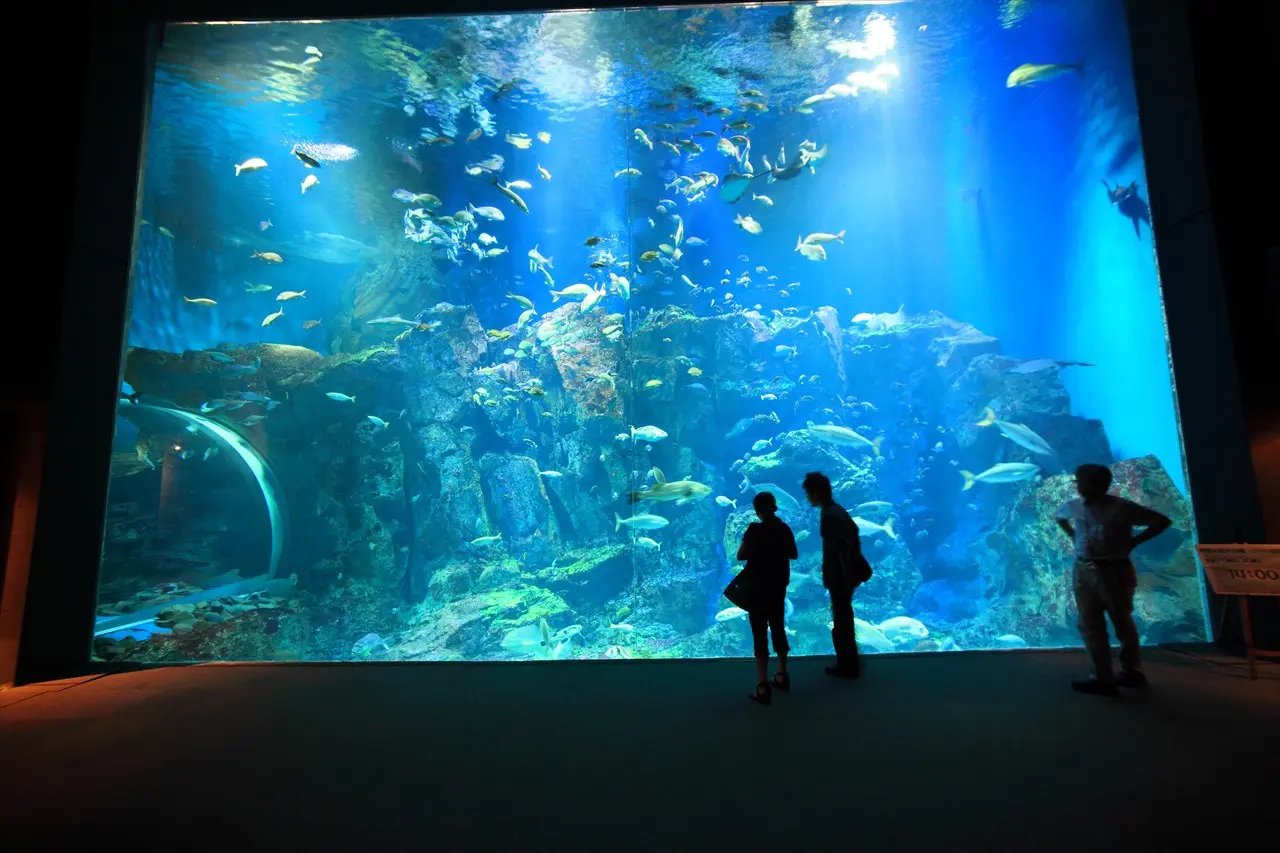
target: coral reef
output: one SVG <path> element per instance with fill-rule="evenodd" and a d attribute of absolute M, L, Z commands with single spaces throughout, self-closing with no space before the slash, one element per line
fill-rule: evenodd
<path fill-rule="evenodd" d="M 1076 496 L 1073 476 L 1059 474 L 1021 489 L 1012 504 L 1002 511 L 1000 523 L 979 547 L 987 551 L 980 561 L 986 594 L 995 600 L 984 616 L 996 634 L 1016 634 L 1032 645 L 1075 645 L 1075 611 L 1070 582 L 1074 557 L 1069 542 L 1054 520 L 1056 509 Z M 1170 530 L 1132 554 L 1139 581 L 1134 614 L 1148 642 L 1163 642 L 1173 635 L 1187 641 L 1204 639 L 1199 584 L 1188 507 L 1159 462 L 1151 456 L 1114 463 L 1114 492 L 1168 515 L 1174 523 Z"/>
<path fill-rule="evenodd" d="M 805 503 L 799 481 L 812 469 L 831 476 L 837 500 L 858 517 L 874 575 L 857 593 L 856 608 L 871 630 L 867 651 L 1076 644 L 1068 548 L 1051 515 L 1074 491 L 1069 471 L 1081 461 L 1113 462 L 1103 425 L 1075 415 L 1057 370 L 1018 371 L 993 337 L 935 312 L 880 326 L 843 322 L 836 308 L 766 320 L 753 312 L 701 317 L 673 307 L 649 312 L 627 337 L 603 333 L 623 318 L 570 302 L 532 323 L 485 331 L 472 307 L 442 303 L 408 316 L 431 284 L 405 254 L 351 285 L 357 320 L 401 313 L 404 322 L 352 331 L 328 357 L 301 347 L 269 345 L 177 354 L 135 349 L 128 353 L 125 376 L 143 397 L 206 413 L 256 447 L 281 485 L 289 537 L 279 576 L 295 575 L 297 585 L 271 605 L 199 595 L 230 571 L 247 578 L 266 563 L 257 533 L 228 538 L 227 529 L 262 530 L 260 502 L 245 498 L 245 480 L 209 466 L 164 508 L 165 483 L 200 458 L 174 460 L 174 437 L 158 428 L 139 427 L 134 454 L 121 449 L 113 461 L 101 618 L 159 607 L 155 635 L 98 640 L 97 654 L 112 660 L 247 659 L 473 660 L 530 658 L 510 632 L 549 630 L 558 657 L 624 658 L 750 654 L 745 620 L 717 620 L 756 490 L 774 490 L 799 543 L 788 594 L 795 653 L 825 654 L 830 644 L 816 511 Z M 1175 528 L 1138 552 L 1138 620 L 1149 643 L 1203 636 L 1188 503 L 1153 457 L 1114 462 L 1116 491 L 1170 515 Z M 966 481 L 1000 461 L 1039 466 L 1015 482 Z M 1052 449 L 1046 454 L 1009 438 L 1010 423 L 1028 429 Z M 920 628 L 887 640 L 876 626 L 902 616 Z M 400 296 L 372 296 L 391 279 L 403 282 Z M 658 483 L 694 483 L 699 489 L 662 494 Z M 808 429 L 829 423 L 848 428 L 854 436 Z M 631 435 L 648 424 L 661 429 L 646 439 Z M 631 526 L 633 512 L 658 519 Z M 802 352 L 804 369 L 787 365 Z"/>

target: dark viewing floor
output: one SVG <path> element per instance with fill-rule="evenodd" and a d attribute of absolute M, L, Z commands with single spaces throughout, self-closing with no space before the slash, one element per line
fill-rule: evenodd
<path fill-rule="evenodd" d="M 1150 692 L 1113 699 L 1072 694 L 1066 683 L 1084 661 L 1081 653 L 1018 653 L 872 658 L 861 682 L 824 679 L 818 658 L 797 661 L 794 692 L 761 709 L 744 698 L 754 678 L 748 661 L 522 665 L 251 665 L 172 668 L 18 688 L 0 693 L 0 849 L 99 849 L 340 851 L 893 851 L 969 851 L 1232 850 L 1232 843 L 1263 837 L 1280 793 L 1280 667 L 1265 664 L 1256 683 L 1230 662 L 1152 651 Z"/>

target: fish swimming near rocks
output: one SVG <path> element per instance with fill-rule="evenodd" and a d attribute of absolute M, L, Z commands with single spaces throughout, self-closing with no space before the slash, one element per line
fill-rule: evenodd
<path fill-rule="evenodd" d="M 229 364 L 221 369 L 222 376 L 229 377 L 239 377 L 252 375 L 257 373 L 261 367 L 261 357 L 255 357 L 254 361 L 246 364 Z"/>
<path fill-rule="evenodd" d="M 776 413 L 772 412 L 768 414 L 758 414 L 754 416 L 742 419 L 735 423 L 734 427 L 725 435 L 725 439 L 731 439 L 739 437 L 758 424 L 778 424 L 780 420 Z"/>
<path fill-rule="evenodd" d="M 1016 374 L 1030 374 L 1050 369 L 1059 369 L 1071 366 L 1092 367 L 1096 364 L 1075 361 L 1063 361 L 1048 359 L 1032 359 L 1023 362 L 1009 369 L 1005 373 Z"/>
<path fill-rule="evenodd" d="M 754 495 L 765 492 L 771 493 L 774 497 L 780 512 L 799 512 L 801 508 L 799 502 L 782 488 L 772 483 L 752 483 L 748 476 L 744 475 L 741 491 L 750 489 Z"/>
<path fill-rule="evenodd" d="M 882 652 L 889 652 L 894 651 L 896 647 L 892 640 L 877 626 L 855 617 L 854 621 L 856 641 L 859 647 L 865 647 Z"/>
<path fill-rule="evenodd" d="M 990 408 L 985 408 L 983 418 L 975 424 L 981 427 L 995 426 L 1001 434 L 1019 446 L 1035 454 L 1049 456 L 1056 456 L 1056 452 L 1044 439 L 1024 424 L 1002 421 L 996 418 L 994 410 Z"/>
<path fill-rule="evenodd" d="M 352 655 L 359 659 L 365 659 L 378 652 L 389 652 L 390 648 L 382 638 L 377 633 L 369 633 L 362 637 L 353 644 Z"/>
<path fill-rule="evenodd" d="M 877 626 L 882 634 L 897 646 L 920 641 L 929 636 L 928 628 L 921 622 L 913 617 L 905 616 L 897 616 L 884 621 Z"/>
<path fill-rule="evenodd" d="M 964 469 L 959 472 L 964 479 L 962 491 L 968 491 L 976 482 L 991 483 L 1011 483 L 1029 479 L 1039 472 L 1039 466 L 1028 463 L 1000 463 L 977 475 Z"/>
<path fill-rule="evenodd" d="M 865 437 L 851 429 L 837 425 L 810 425 L 806 428 L 808 432 L 820 440 L 833 444 L 854 447 L 873 452 L 876 457 L 882 456 L 880 448 L 883 437 L 878 437 L 873 440 Z"/>
<path fill-rule="evenodd" d="M 894 519 L 890 518 L 882 525 L 872 521 L 859 517 L 854 517 L 853 520 L 863 536 L 869 536 L 881 533 L 886 534 L 890 539 L 895 541 L 899 538 L 893 527 Z"/>
<path fill-rule="evenodd" d="M 507 651 L 520 654 L 532 654 L 535 659 L 544 660 L 553 659 L 559 650 L 553 640 L 552 633 L 545 618 L 536 623 L 511 630 L 504 636 L 500 646 Z"/>
<path fill-rule="evenodd" d="M 629 436 L 633 444 L 636 440 L 640 440 L 650 443 L 654 443 L 662 440 L 668 437 L 667 433 L 654 425 L 647 425 L 639 428 L 631 427 Z M 625 440 L 628 436 L 625 432 L 619 436 Z"/>
<path fill-rule="evenodd" d="M 652 487 L 644 490 L 633 490 L 628 492 L 628 499 L 632 504 L 647 501 L 659 502 L 675 501 L 677 506 L 705 498 L 713 491 L 711 487 L 698 482 L 689 480 L 667 481 L 662 471 L 656 467 L 652 469 L 656 482 Z"/>
<path fill-rule="evenodd" d="M 852 318 L 853 322 L 863 324 L 871 331 L 882 331 L 901 325 L 906 322 L 905 303 L 894 313 L 859 313 Z"/>
<path fill-rule="evenodd" d="M 637 514 L 625 519 L 615 512 L 615 533 L 625 527 L 631 530 L 654 530 L 666 527 L 669 523 L 668 519 L 660 516 L 649 514 Z"/>

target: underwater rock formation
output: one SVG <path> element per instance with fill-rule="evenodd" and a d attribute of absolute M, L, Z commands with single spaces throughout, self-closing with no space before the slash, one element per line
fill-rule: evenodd
<path fill-rule="evenodd" d="M 860 459 L 856 462 L 841 454 L 834 445 L 823 443 L 804 429 L 782 433 L 773 438 L 770 452 L 750 456 L 740 469 L 742 476 L 757 488 L 764 488 L 763 484 L 774 484 L 786 492 L 800 506 L 805 499 L 799 486 L 807 472 L 822 471 L 832 480 L 835 499 L 842 502 L 852 500 L 855 505 L 863 500 L 870 500 L 875 488 L 870 466 Z M 748 490 L 746 504 L 754 491 Z"/>
<path fill-rule="evenodd" d="M 415 430 L 410 440 L 412 448 L 409 457 L 415 460 L 409 477 L 414 531 L 414 546 L 410 555 L 411 564 L 410 573 L 416 575 L 423 563 L 453 554 L 460 544 L 479 538 L 498 534 L 488 517 L 478 466 L 471 456 L 469 444 L 459 431 L 444 423 L 429 422 Z"/>
<path fill-rule="evenodd" d="M 744 564 L 736 561 L 736 555 L 746 530 L 750 524 L 758 520 L 754 511 L 744 499 L 742 504 L 728 514 L 724 523 L 722 542 L 723 551 L 730 563 L 730 574 L 736 574 Z"/>
<path fill-rule="evenodd" d="M 555 438 L 556 470 L 563 476 L 546 480 L 544 484 L 558 526 L 566 540 L 593 542 L 605 539 L 613 533 L 613 519 L 606 513 L 607 505 L 599 494 L 621 493 L 627 489 L 629 467 L 626 459 L 614 449 L 617 442 L 611 441 L 604 447 L 584 430 L 577 430 Z M 602 481 L 602 484 L 583 488 L 582 484 Z"/>
<path fill-rule="evenodd" d="M 540 477 L 536 460 L 530 457 L 491 453 L 481 457 L 480 465 L 492 509 L 492 517 L 496 518 L 508 548 L 515 553 L 523 553 L 525 562 L 539 562 L 554 558 L 554 550 L 561 540 L 552 515 L 549 499 Z"/>
<path fill-rule="evenodd" d="M 413 617 L 410 624 L 393 642 L 394 659 L 407 661 L 464 660 L 503 658 L 502 638 L 510 630 L 546 620 L 555 628 L 566 627 L 573 621 L 573 611 L 565 602 L 553 593 L 535 586 L 516 586 L 486 593 L 465 596 L 441 605 L 426 604 Z"/>
<path fill-rule="evenodd" d="M 594 437 L 606 437 L 617 431 L 623 424 L 623 409 L 618 384 L 623 373 L 622 346 L 602 335 L 600 318 L 606 314 L 601 308 L 584 315 L 575 302 L 545 313 L 537 334 L 542 346 L 542 354 L 536 358 L 540 368 L 539 376 L 547 387 L 557 390 L 562 401 L 557 413 Z"/>
<path fill-rule="evenodd" d="M 910 551 L 904 543 L 881 536 L 863 537 L 863 550 L 873 568 L 872 578 L 858 588 L 855 598 L 856 611 L 859 617 L 876 623 L 908 612 L 909 604 L 921 581 L 921 576 Z"/>
<path fill-rule="evenodd" d="M 599 608 L 629 587 L 633 577 L 632 563 L 626 545 L 615 544 L 596 548 L 580 549 L 564 553 L 555 564 L 538 572 L 535 576 L 541 585 L 558 594 L 577 609 Z"/>
<path fill-rule="evenodd" d="M 422 600 L 429 580 L 429 563 L 452 556 L 460 544 L 496 533 L 488 518 L 478 466 L 471 452 L 471 442 L 462 431 L 473 409 L 471 373 L 487 352 L 481 325 L 470 308 L 440 305 L 428 312 L 428 321 L 440 323 L 433 331 L 412 333 L 398 342 L 402 371 L 400 379 L 405 401 L 404 413 L 406 490 L 413 531 L 405 587 L 411 600 Z"/>
<path fill-rule="evenodd" d="M 1078 641 L 1071 581 L 1073 556 L 1070 544 L 1053 517 L 1060 505 L 1077 497 L 1072 475 L 1056 475 L 1036 484 L 1025 484 L 983 545 L 988 554 L 981 564 L 986 587 L 997 598 L 985 617 L 997 634 L 1016 634 L 1032 645 L 1075 645 Z M 1165 514 L 1174 522 L 1169 530 L 1132 554 L 1139 581 L 1134 613 L 1144 638 L 1155 637 L 1156 643 L 1174 635 L 1186 641 L 1203 638 L 1197 563 L 1192 539 L 1189 507 L 1157 459 L 1151 456 L 1114 463 L 1114 492 Z"/>
<path fill-rule="evenodd" d="M 943 413 L 955 424 L 957 444 L 963 450 L 1006 461 L 1027 461 L 1039 464 L 1051 473 L 1070 471 L 1087 462 L 1108 464 L 1113 458 L 1102 422 L 1071 415 L 1069 396 L 1056 369 L 1027 374 L 1010 373 L 1019 362 L 996 353 L 984 353 L 971 361 L 953 380 L 946 392 Z M 1016 420 L 1038 433 L 1056 453 L 1054 457 L 1039 457 L 1001 437 L 998 430 L 980 425 L 988 408 L 1000 419 L 1016 412 Z"/>
<path fill-rule="evenodd" d="M 389 341 L 396 334 L 403 331 L 403 327 L 367 324 L 373 319 L 398 316 L 412 321 L 425 305 L 433 305 L 441 296 L 437 263 L 428 247 L 404 240 L 392 240 L 381 244 L 374 256 L 376 260 L 371 268 L 362 268 L 349 278 L 343 286 L 339 297 L 341 308 L 337 318 L 327 325 L 330 334 L 329 345 L 332 352 L 351 352 Z"/>
<path fill-rule="evenodd" d="M 749 325 L 732 315 L 700 317 L 687 310 L 671 307 L 649 313 L 642 324 L 630 335 L 628 350 L 634 387 L 628 406 L 629 421 L 636 424 L 665 423 L 670 433 L 705 457 L 713 455 L 724 434 L 717 431 L 717 419 L 731 420 L 745 412 L 750 392 L 741 380 L 745 367 L 751 360 L 755 337 Z M 696 362 L 704 375 L 718 377 L 716 381 L 706 381 L 688 372 Z M 657 387 L 644 387 L 654 379 L 662 381 Z M 708 406 L 715 409 L 717 418 L 708 417 Z"/>
<path fill-rule="evenodd" d="M 265 345 L 179 355 L 132 349 L 125 372 L 137 391 L 192 409 L 222 401 L 211 414 L 258 447 L 282 484 L 292 535 L 284 565 L 298 580 L 284 614 L 230 613 L 245 635 L 234 642 L 216 616 L 177 637 L 101 648 L 115 659 L 203 658 L 202 648 L 241 658 L 428 660 L 529 659 L 530 651 L 503 645 L 508 632 L 548 625 L 560 655 L 596 657 L 750 655 L 746 620 L 713 618 L 729 605 L 720 592 L 741 564 L 735 559 L 757 489 L 773 491 L 799 542 L 788 593 L 795 654 L 829 652 L 829 604 L 822 586 L 818 512 L 806 503 L 799 483 L 809 470 L 829 475 L 836 499 L 861 519 L 863 549 L 874 570 L 855 598 L 858 616 L 871 624 L 913 615 L 932 633 L 869 650 L 1077 644 L 1069 581 L 1070 555 L 1051 513 L 1074 492 L 1068 472 L 1078 462 L 1111 460 L 1102 424 L 1075 416 L 1057 369 L 1014 373 L 997 340 L 937 313 L 841 326 L 836 308 L 764 322 L 750 312 L 701 318 L 674 308 L 650 312 L 629 339 L 601 331 L 619 318 L 574 302 L 547 312 L 540 324 L 485 331 L 473 308 L 442 303 L 368 336 L 374 345 L 325 357 L 306 348 Z M 1134 555 L 1140 572 L 1139 621 L 1149 642 L 1200 636 L 1198 590 L 1186 503 L 1154 458 L 1115 463 L 1116 489 L 1169 515 L 1183 534 L 1167 533 Z M 165 544 L 154 521 L 155 460 L 165 457 L 164 437 L 142 433 L 136 456 L 123 454 L 114 467 L 108 565 L 123 576 L 131 559 L 149 563 L 167 578 L 182 565 L 194 583 L 227 567 L 217 530 L 189 525 L 181 547 Z M 998 461 L 1033 462 L 1041 471 L 1015 483 L 966 483 Z M 628 505 L 627 495 L 681 480 L 699 490 Z M 124 577 L 111 581 L 107 611 L 128 612 L 138 604 Z M 1039 454 L 1007 436 L 1010 422 L 1024 424 L 1053 450 Z M 664 524 L 632 530 L 620 523 L 633 512 L 657 515 Z M 807 374 L 776 368 L 797 352 L 805 352 Z M 659 424 L 666 437 L 639 441 L 629 430 Z M 843 425 L 857 436 L 807 426 Z"/>
<path fill-rule="evenodd" d="M 635 618 L 670 626 L 682 635 L 696 634 L 715 624 L 712 619 L 720 593 L 725 583 L 718 568 L 704 564 L 677 558 L 663 564 L 660 570 L 650 572 L 640 583 L 633 602 Z"/>
<path fill-rule="evenodd" d="M 306 384 L 315 380 L 324 362 L 319 353 L 303 347 L 277 344 L 254 344 L 218 349 L 218 359 L 205 351 L 188 351 L 178 354 L 130 346 L 125 355 L 123 378 L 140 395 L 157 398 L 191 409 L 198 409 L 207 401 L 224 398 L 229 394 L 248 392 L 264 392 Z"/>

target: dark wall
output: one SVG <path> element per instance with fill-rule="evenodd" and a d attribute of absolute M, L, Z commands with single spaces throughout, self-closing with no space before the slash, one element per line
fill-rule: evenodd
<path fill-rule="evenodd" d="M 10 199 L 15 212 L 28 230 L 16 256 L 26 273 L 21 284 L 15 282 L 11 292 L 18 298 L 4 314 L 0 348 L 6 367 L 4 383 L 0 383 L 0 417 L 12 417 L 4 411 L 11 405 L 46 401 L 53 374 L 61 296 L 70 236 L 69 211 L 75 192 L 89 26 L 79 15 L 69 15 L 57 22 L 58 59 L 39 72 L 48 75 L 48 84 L 31 85 L 21 82 L 31 74 L 30 62 L 18 59 L 22 51 L 8 51 L 6 78 L 14 83 L 7 89 L 7 113 L 15 134 L 27 140 L 21 144 L 33 158 L 28 167 L 7 170 L 6 181 L 11 188 L 19 187 L 20 198 Z"/>
<path fill-rule="evenodd" d="M 1191 0 L 1190 28 L 1205 162 L 1224 289 L 1227 299 L 1241 393 L 1268 542 L 1280 542 L 1280 383 L 1277 374 L 1280 325 L 1280 220 L 1277 209 L 1280 198 L 1280 172 L 1275 154 L 1280 100 L 1275 96 L 1273 64 L 1274 46 L 1263 39 L 1275 30 L 1258 21 L 1248 26 L 1237 16 L 1223 14 L 1224 5 L 1206 0 Z M 1264 648 L 1280 648 L 1280 599 L 1255 599 L 1251 605 L 1257 644 Z M 1237 645 L 1241 636 L 1234 606 L 1230 606 L 1221 638 L 1228 647 Z"/>
<path fill-rule="evenodd" d="M 8 118 L 19 134 L 31 134 L 25 145 L 34 157 L 30 169 L 9 170 L 7 182 L 14 196 L 10 201 L 26 229 L 12 256 L 24 274 L 7 288 L 9 310 L 0 313 L 0 364 L 6 365 L 4 382 L 0 382 L 0 589 L 3 584 L 12 508 L 28 422 L 24 408 L 45 406 L 53 377 L 67 253 L 70 242 L 69 207 L 76 188 L 84 75 L 89 31 L 82 19 L 59 24 L 58 39 L 67 52 L 47 69 L 49 86 L 14 85 L 9 91 Z M 31 72 L 20 51 L 6 52 L 5 77 L 18 82 Z"/>
<path fill-rule="evenodd" d="M 1265 459 L 1262 444 L 1280 435 L 1280 381 L 1277 377 L 1277 336 L 1280 332 L 1280 285 L 1275 252 L 1280 251 L 1280 172 L 1274 152 L 1280 128 L 1273 67 L 1274 46 L 1264 41 L 1268 26 L 1242 26 L 1238 16 L 1224 15 L 1222 3 L 1196 0 L 1191 5 L 1191 31 L 1197 88 L 1201 107 L 1203 142 L 1224 286 L 1227 294 L 1243 403 L 1255 449 L 1255 465 L 1264 500 L 1263 508 L 1271 540 L 1280 542 L 1280 497 L 1265 484 L 1280 482 L 1274 454 Z"/>

